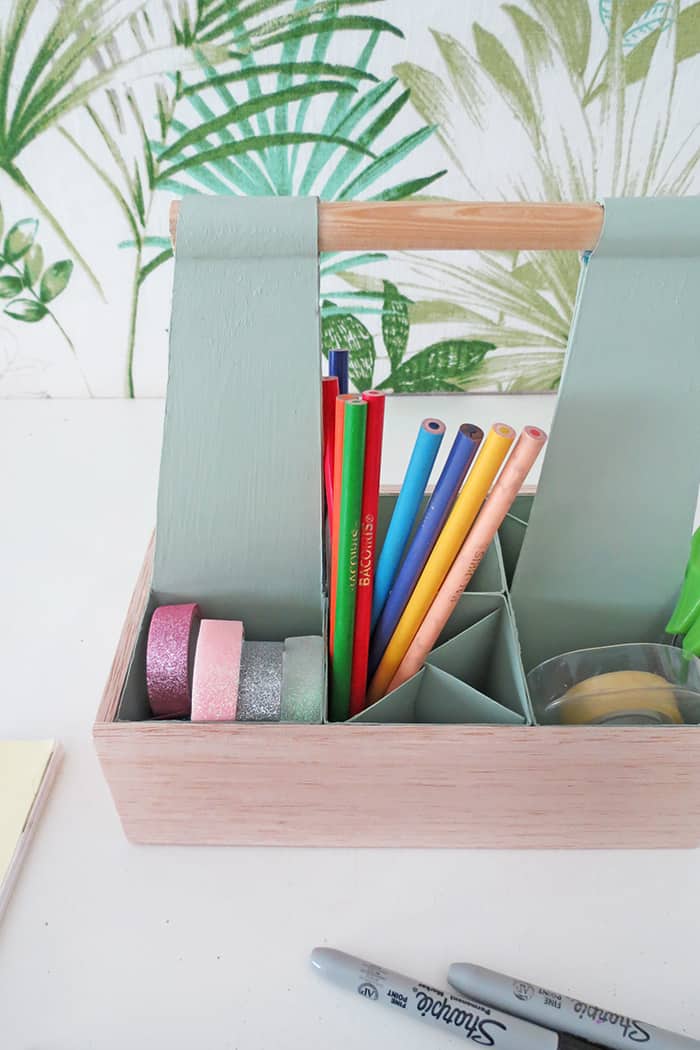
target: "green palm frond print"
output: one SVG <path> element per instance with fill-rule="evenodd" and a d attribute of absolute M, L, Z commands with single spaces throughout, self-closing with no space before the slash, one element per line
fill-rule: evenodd
<path fill-rule="evenodd" d="M 530 0 L 489 5 L 453 0 L 440 6 L 440 25 L 425 8 L 423 24 L 398 0 L 79 0 L 49 5 L 35 0 L 13 0 L 0 11 L 0 201 L 6 217 L 0 267 L 0 396 L 64 392 L 76 395 L 162 395 L 165 383 L 171 249 L 166 226 L 169 201 L 187 194 L 314 195 L 326 200 L 472 199 L 589 200 L 611 195 L 697 194 L 700 186 L 700 123 L 694 87 L 700 68 L 700 3 L 681 0 Z M 558 385 L 578 281 L 579 261 L 574 253 L 392 253 L 328 254 L 321 260 L 322 345 L 349 347 L 353 386 L 397 393 L 551 391 Z"/>
<path fill-rule="evenodd" d="M 690 69 L 700 50 L 700 3 L 681 5 L 678 0 L 649 4 L 647 0 L 602 0 L 595 6 L 587 0 L 523 0 L 522 5 L 501 4 L 499 26 L 511 23 L 510 47 L 489 27 L 474 21 L 469 40 L 431 27 L 435 68 L 411 62 L 398 63 L 394 69 L 411 93 L 412 104 L 423 118 L 436 124 L 441 144 L 464 185 L 464 197 L 536 200 L 595 200 L 606 196 L 681 195 L 697 191 L 700 155 L 700 115 L 690 102 Z M 461 385 L 464 390 L 487 389 L 509 392 L 554 389 L 558 384 L 576 293 L 579 263 L 574 253 L 477 254 L 468 263 L 421 258 L 405 261 L 410 273 L 401 288 L 414 298 L 417 323 L 446 323 L 475 339 L 490 339 L 496 347 Z M 368 285 L 362 275 L 353 274 L 355 288 Z M 498 142 L 488 132 L 495 125 L 503 130 Z"/>

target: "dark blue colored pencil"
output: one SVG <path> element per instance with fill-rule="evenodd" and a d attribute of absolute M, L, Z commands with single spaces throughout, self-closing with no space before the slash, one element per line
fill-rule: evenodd
<path fill-rule="evenodd" d="M 376 669 L 391 638 L 459 492 L 461 486 L 483 438 L 483 430 L 477 426 L 462 423 L 424 514 L 418 526 L 375 627 L 371 640 L 369 664 L 370 678 Z"/>
<path fill-rule="evenodd" d="M 348 393 L 349 374 L 348 367 L 349 352 L 345 349 L 335 349 L 329 351 L 328 359 L 329 371 L 329 376 L 334 376 L 338 378 L 339 391 L 340 395 Z"/>

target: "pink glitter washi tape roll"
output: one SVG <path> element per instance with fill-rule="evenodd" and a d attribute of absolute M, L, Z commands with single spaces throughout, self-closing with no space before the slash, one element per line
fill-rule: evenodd
<path fill-rule="evenodd" d="M 195 603 L 159 606 L 153 613 L 148 634 L 146 661 L 146 676 L 148 697 L 153 714 L 158 717 L 180 717 L 189 715 L 191 707 L 191 682 L 196 628 L 199 622 L 199 606 Z"/>
<path fill-rule="evenodd" d="M 191 721 L 234 721 L 236 717 L 244 630 L 242 621 L 233 621 L 204 619 L 201 623 L 194 664 Z"/>

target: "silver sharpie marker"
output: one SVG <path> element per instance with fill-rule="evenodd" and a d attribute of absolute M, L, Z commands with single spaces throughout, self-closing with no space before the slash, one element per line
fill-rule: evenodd
<path fill-rule="evenodd" d="M 579 1050 L 585 1046 L 578 1041 L 501 1012 L 480 1002 L 437 989 L 334 949 L 318 947 L 311 954 L 311 965 L 322 975 L 337 985 L 360 996 L 369 1003 L 379 1003 L 422 1021 L 445 1033 L 480 1046 L 493 1047 L 497 1050 Z"/>
<path fill-rule="evenodd" d="M 496 1007 L 514 1014 L 521 1018 L 565 1032 L 613 1050 L 632 1050 L 643 1046 L 648 1050 L 700 1050 L 700 1041 L 655 1027 L 614 1011 L 606 1010 L 523 981 L 512 978 L 472 964 L 456 963 L 449 967 L 448 981 L 460 994 L 477 996 Z"/>

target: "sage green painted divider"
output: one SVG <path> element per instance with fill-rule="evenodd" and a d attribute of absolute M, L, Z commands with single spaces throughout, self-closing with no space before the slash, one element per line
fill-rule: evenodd
<path fill-rule="evenodd" d="M 427 665 L 405 683 L 353 718 L 352 722 L 392 724 L 524 724 L 524 718 L 472 687 L 438 668 Z"/>
<path fill-rule="evenodd" d="M 199 600 L 205 616 L 242 618 L 248 639 L 282 640 L 285 636 L 323 633 L 322 605 L 320 355 L 318 283 L 317 208 L 315 199 L 188 196 L 182 201 L 178 221 L 166 415 L 160 475 L 153 589 L 159 601 Z"/>
<path fill-rule="evenodd" d="M 453 607 L 450 617 L 434 645 L 434 650 L 458 635 L 491 613 L 501 608 L 504 602 L 504 596 L 499 593 L 471 593 L 468 589 L 458 598 Z"/>
<path fill-rule="evenodd" d="M 522 494 L 517 496 L 510 511 L 507 515 L 498 531 L 498 535 L 507 586 L 512 586 L 514 571 L 521 551 L 534 497 L 530 494 Z"/>
<path fill-rule="evenodd" d="M 512 597 L 526 670 L 560 652 L 599 644 L 657 639 L 662 632 L 683 575 L 697 494 L 700 454 L 700 198 L 606 200 L 601 242 L 583 269 L 560 394 L 538 488 L 513 583 Z"/>
<path fill-rule="evenodd" d="M 499 704 L 531 720 L 531 711 L 517 643 L 506 601 L 500 596 L 500 606 L 483 618 L 448 641 L 433 650 L 427 658 L 427 664 L 460 680 Z"/>

